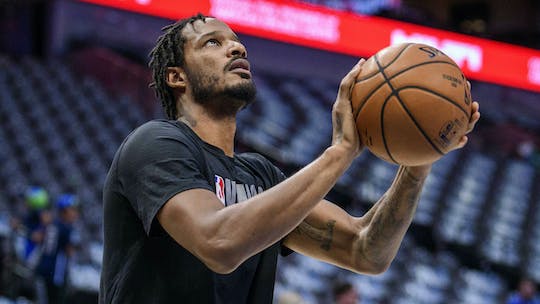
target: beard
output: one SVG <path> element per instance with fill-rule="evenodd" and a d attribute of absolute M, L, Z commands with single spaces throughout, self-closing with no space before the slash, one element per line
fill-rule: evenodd
<path fill-rule="evenodd" d="M 189 82 L 191 84 L 194 101 L 199 104 L 204 106 L 214 118 L 222 118 L 234 116 L 241 110 L 253 102 L 256 95 L 256 87 L 252 80 L 234 85 L 228 86 L 222 89 L 218 89 L 219 78 L 216 76 L 204 76 L 196 72 L 190 70 L 186 68 L 186 75 Z"/>

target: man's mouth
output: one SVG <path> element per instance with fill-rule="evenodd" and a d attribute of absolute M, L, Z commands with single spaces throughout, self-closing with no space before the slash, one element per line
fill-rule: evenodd
<path fill-rule="evenodd" d="M 237 59 L 232 62 L 229 67 L 229 71 L 236 71 L 247 74 L 251 75 L 250 70 L 250 64 L 248 60 L 241 58 L 239 59 Z"/>

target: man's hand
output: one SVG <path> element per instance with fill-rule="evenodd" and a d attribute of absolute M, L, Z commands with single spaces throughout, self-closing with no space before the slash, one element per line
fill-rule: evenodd
<path fill-rule="evenodd" d="M 480 117 L 479 107 L 479 103 L 475 101 L 475 102 L 472 103 L 471 110 L 472 111 L 471 116 L 466 134 L 468 134 L 473 131 L 474 128 Z M 459 149 L 464 147 L 468 141 L 468 138 L 465 134 L 460 140 L 457 145 L 452 149 L 454 150 Z"/>
<path fill-rule="evenodd" d="M 472 103 L 471 108 L 471 114 L 469 124 L 467 130 L 465 134 L 468 134 L 473 131 L 474 128 L 480 117 L 479 107 L 479 103 L 475 101 L 475 102 Z M 464 147 L 468 141 L 468 137 L 466 135 L 462 137 L 458 143 L 452 150 L 460 149 Z M 469 81 L 467 81 L 467 84 L 469 88 L 469 90 L 471 89 L 471 85 Z"/>
<path fill-rule="evenodd" d="M 333 106 L 332 116 L 333 122 L 333 132 L 332 145 L 336 146 L 339 145 L 345 148 L 349 153 L 351 159 L 359 155 L 363 147 L 359 137 L 355 121 L 353 117 L 351 101 L 352 91 L 357 77 L 365 60 L 361 59 L 343 79 L 340 84 L 338 94 L 335 102 Z"/>

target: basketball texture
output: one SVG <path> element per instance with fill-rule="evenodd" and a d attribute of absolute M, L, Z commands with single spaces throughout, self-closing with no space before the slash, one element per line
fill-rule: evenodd
<path fill-rule="evenodd" d="M 373 154 L 386 161 L 396 164 L 412 166 L 434 162 L 452 149 L 466 132 L 471 114 L 471 94 L 466 78 L 455 62 L 438 49 L 424 44 L 406 43 L 391 46 L 381 50 L 365 62 L 353 88 L 352 95 L 352 105 L 357 127 L 362 141 Z"/>

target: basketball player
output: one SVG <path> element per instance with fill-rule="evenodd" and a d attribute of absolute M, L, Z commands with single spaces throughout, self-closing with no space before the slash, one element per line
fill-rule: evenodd
<path fill-rule="evenodd" d="M 234 148 L 237 112 L 254 99 L 255 91 L 246 50 L 234 32 L 224 23 L 214 18 L 197 15 L 165 28 L 150 56 L 155 88 L 169 119 L 149 121 L 131 133 L 121 145 L 112 163 L 104 188 L 104 226 L 105 242 L 99 303 L 272 303 L 277 254 L 292 250 L 359 273 L 380 273 L 389 267 L 412 220 L 423 184 L 431 166 L 400 167 L 393 183 L 383 197 L 362 218 L 353 217 L 323 198 L 363 149 L 352 117 L 350 97 L 355 78 L 362 68 L 362 60 L 342 80 L 333 109 L 333 135 L 331 144 L 317 159 L 287 179 L 281 171 L 261 155 L 252 153 L 236 154 Z M 480 116 L 476 102 L 470 125 L 470 131 Z M 455 148 L 462 148 L 468 139 L 464 136 Z"/>

